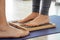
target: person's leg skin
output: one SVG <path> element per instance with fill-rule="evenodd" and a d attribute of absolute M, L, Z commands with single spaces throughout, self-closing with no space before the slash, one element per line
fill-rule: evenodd
<path fill-rule="evenodd" d="M 24 24 L 24 25 L 29 26 L 36 26 L 44 24 L 49 23 L 49 18 L 48 13 L 51 2 L 51 0 L 41 0 L 43 1 L 42 4 L 42 9 L 41 14 L 32 21 L 29 22 Z"/>
<path fill-rule="evenodd" d="M 31 19 L 35 19 L 39 14 L 40 2 L 40 0 L 32 0 L 33 2 L 32 9 L 32 13 L 22 20 L 20 20 L 17 22 L 23 23 L 31 21 Z"/>
<path fill-rule="evenodd" d="M 20 31 L 19 29 L 9 26 L 7 23 L 5 13 L 5 0 L 0 0 L 0 38 L 5 37 L 3 38 L 8 37 L 6 38 L 11 37 L 22 37 L 20 36 L 26 35 L 26 30 L 25 31 L 21 29 Z M 28 32 L 27 31 L 27 33 L 28 33 Z M 24 33 L 25 33 L 25 34 L 24 34 Z"/>

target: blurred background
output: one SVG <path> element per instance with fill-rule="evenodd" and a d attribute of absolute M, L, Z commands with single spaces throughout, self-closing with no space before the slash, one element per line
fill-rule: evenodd
<path fill-rule="evenodd" d="M 6 13 L 7 21 L 19 20 L 22 19 L 28 15 L 32 12 L 32 0 L 7 0 L 5 1 L 6 5 Z M 51 5 L 49 12 L 49 16 L 54 16 L 52 15 L 59 16 L 60 16 L 60 0 L 52 0 Z M 38 37 L 30 39 L 26 39 L 29 40 L 60 40 L 60 32 L 59 34 L 55 34 L 46 36 Z M 40 7 L 40 9 L 41 9 L 41 8 Z"/>

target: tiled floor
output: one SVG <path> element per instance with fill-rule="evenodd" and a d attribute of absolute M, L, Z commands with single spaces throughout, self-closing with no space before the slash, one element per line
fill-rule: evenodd
<path fill-rule="evenodd" d="M 6 11 L 7 21 L 10 21 L 22 19 L 28 15 L 32 12 L 32 1 L 28 1 L 16 0 L 6 0 Z M 29 39 L 27 40 L 59 40 L 59 36 L 60 34 L 56 34 L 52 35 L 40 37 Z M 55 6 L 55 2 L 52 2 L 51 5 L 49 13 L 49 16 L 53 15 L 57 15 L 60 16 L 60 6 Z"/>

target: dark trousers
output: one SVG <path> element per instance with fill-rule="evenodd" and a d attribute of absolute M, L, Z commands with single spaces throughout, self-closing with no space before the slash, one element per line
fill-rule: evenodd
<path fill-rule="evenodd" d="M 46 15 L 48 15 L 49 10 L 51 2 L 51 0 L 42 0 L 42 4 L 41 14 Z M 33 12 L 38 12 L 39 13 L 40 6 L 40 2 L 41 0 L 33 0 L 33 10 L 32 8 Z"/>

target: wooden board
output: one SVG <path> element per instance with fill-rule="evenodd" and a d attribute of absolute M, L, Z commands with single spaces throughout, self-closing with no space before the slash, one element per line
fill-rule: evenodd
<path fill-rule="evenodd" d="M 26 26 L 27 30 L 32 31 L 40 30 L 50 28 L 55 28 L 55 24 L 48 24 L 46 25 L 45 25 L 33 27 L 29 28 L 31 27 L 27 27 Z"/>
<path fill-rule="evenodd" d="M 23 26 L 22 26 L 18 23 L 13 23 L 9 25 L 13 26 L 17 28 L 22 27 L 23 27 L 29 31 L 33 31 L 45 29 L 51 28 L 55 28 L 55 24 L 54 23 L 50 23 L 43 25 L 33 27 Z"/>

